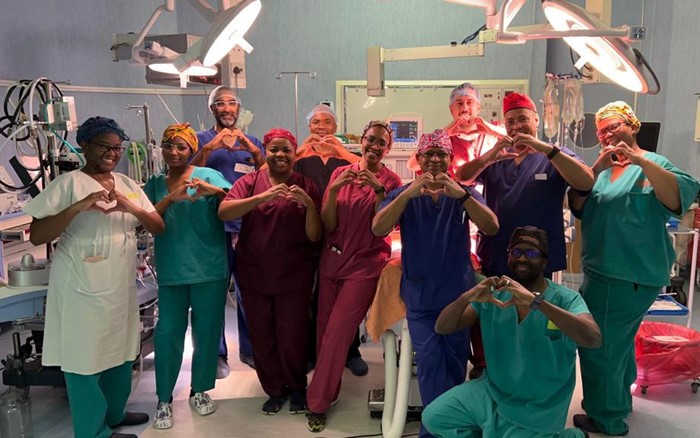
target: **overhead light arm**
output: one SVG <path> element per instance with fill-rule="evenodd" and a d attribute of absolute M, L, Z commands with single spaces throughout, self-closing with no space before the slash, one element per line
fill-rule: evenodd
<path fill-rule="evenodd" d="M 157 7 L 154 11 L 142 30 L 138 35 L 132 46 L 132 60 L 138 60 L 144 63 L 148 63 L 148 60 L 143 58 L 138 54 L 139 48 L 155 23 L 163 11 L 172 12 L 175 10 L 174 0 L 164 0 L 164 4 Z"/>

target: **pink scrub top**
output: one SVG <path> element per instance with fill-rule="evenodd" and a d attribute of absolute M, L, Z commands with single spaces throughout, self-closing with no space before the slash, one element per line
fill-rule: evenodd
<path fill-rule="evenodd" d="M 337 213 L 338 223 L 336 228 L 327 234 L 321 254 L 320 267 L 321 274 L 327 277 L 337 279 L 360 278 L 378 278 L 391 253 L 391 247 L 389 238 L 376 237 L 371 230 L 371 226 L 375 211 L 376 196 L 372 188 L 353 183 L 345 185 L 338 191 L 337 200 Z M 399 176 L 384 165 L 375 175 L 388 193 L 401 185 L 401 180 Z M 359 164 L 348 165 L 336 169 L 331 176 L 329 186 L 348 166 L 359 172 Z M 325 203 L 328 191 L 323 198 Z"/>
<path fill-rule="evenodd" d="M 316 244 L 308 239 L 305 231 L 306 209 L 295 202 L 282 197 L 278 197 L 258 205 L 242 218 L 241 229 L 236 246 L 236 276 L 241 288 L 264 294 L 278 294 L 296 292 L 307 290 L 311 293 L 315 268 L 314 255 Z M 245 175 L 235 182 L 224 201 L 234 199 L 244 199 L 264 192 L 272 186 L 265 169 Z M 297 185 L 311 197 L 320 213 L 321 198 L 317 188 L 311 180 L 294 171 L 286 183 L 288 186 Z"/>

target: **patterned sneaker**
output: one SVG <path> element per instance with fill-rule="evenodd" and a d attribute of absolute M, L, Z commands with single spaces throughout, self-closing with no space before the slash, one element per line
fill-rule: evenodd
<path fill-rule="evenodd" d="M 306 414 L 307 418 L 307 427 L 309 431 L 316 433 L 323 431 L 327 425 L 327 418 L 325 413 L 319 414 L 311 412 Z"/>
<path fill-rule="evenodd" d="M 189 403 L 192 408 L 194 408 L 199 415 L 204 416 L 214 413 L 216 410 L 216 404 L 210 397 L 207 393 L 202 392 L 198 392 L 189 398 Z"/>
<path fill-rule="evenodd" d="M 173 425 L 173 416 L 172 403 L 168 402 L 158 402 L 157 407 L 155 414 L 153 426 L 156 429 L 170 429 Z"/>

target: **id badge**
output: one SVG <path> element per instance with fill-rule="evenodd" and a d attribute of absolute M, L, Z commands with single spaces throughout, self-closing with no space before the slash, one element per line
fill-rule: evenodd
<path fill-rule="evenodd" d="M 234 171 L 239 173 L 248 174 L 254 171 L 256 167 L 240 163 L 236 163 L 234 167 Z"/>
<path fill-rule="evenodd" d="M 539 174 L 535 174 L 535 180 L 544 181 L 548 180 L 547 179 L 547 174 L 545 173 L 541 173 Z"/>

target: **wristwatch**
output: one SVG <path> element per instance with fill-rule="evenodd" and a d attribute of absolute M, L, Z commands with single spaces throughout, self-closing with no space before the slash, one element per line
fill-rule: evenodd
<path fill-rule="evenodd" d="M 470 189 L 467 187 L 464 188 L 465 192 L 465 195 L 464 195 L 458 200 L 460 204 L 464 204 L 472 195 Z"/>
<path fill-rule="evenodd" d="M 540 306 L 541 304 L 544 300 L 544 293 L 537 292 L 533 292 L 533 293 L 535 297 L 530 306 L 531 310 L 537 310 Z"/>
<path fill-rule="evenodd" d="M 374 193 L 378 195 L 379 194 L 386 192 L 386 188 L 383 185 L 378 188 L 374 190 Z"/>
<path fill-rule="evenodd" d="M 547 153 L 547 158 L 550 160 L 552 160 L 557 154 L 561 152 L 561 150 L 559 147 L 555 146 L 554 145 L 552 150 L 548 155 Z"/>

